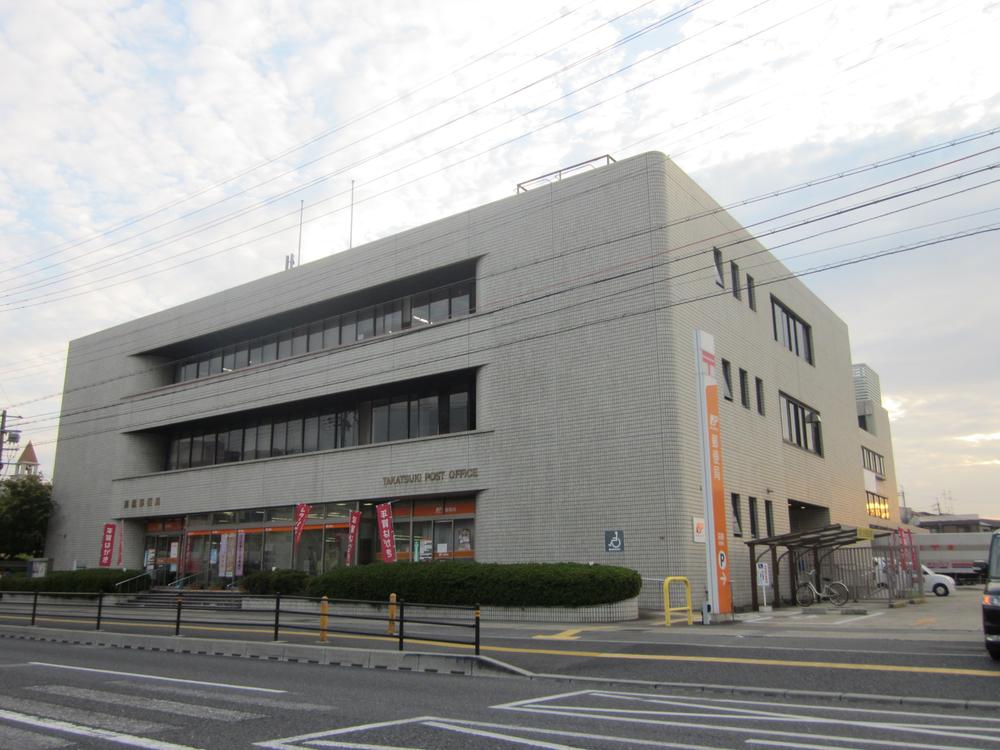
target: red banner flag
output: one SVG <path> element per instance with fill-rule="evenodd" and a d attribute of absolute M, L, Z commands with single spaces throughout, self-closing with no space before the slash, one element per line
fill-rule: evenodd
<path fill-rule="evenodd" d="M 100 560 L 99 567 L 109 567 L 111 566 L 114 549 L 115 536 L 117 527 L 115 523 L 108 523 L 104 525 L 101 542 Z"/>
<path fill-rule="evenodd" d="M 346 565 L 350 566 L 354 564 L 359 529 L 361 517 L 361 511 L 353 511 L 349 513 L 348 539 L 346 557 Z"/>
<path fill-rule="evenodd" d="M 390 503 L 384 503 L 376 506 L 376 510 L 378 533 L 381 545 L 383 561 L 387 563 L 395 563 L 396 557 L 392 512 Z"/>
<path fill-rule="evenodd" d="M 304 529 L 306 521 L 311 510 L 312 505 L 301 503 L 296 506 L 293 539 L 293 546 L 297 547 Z"/>

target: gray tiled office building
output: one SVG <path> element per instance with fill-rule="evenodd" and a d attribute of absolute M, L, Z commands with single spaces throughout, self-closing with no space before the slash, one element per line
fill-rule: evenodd
<path fill-rule="evenodd" d="M 656 602 L 657 579 L 676 574 L 690 577 L 697 602 L 705 588 L 705 548 L 693 534 L 693 520 L 704 516 L 694 330 L 712 333 L 720 365 L 720 408 L 727 508 L 736 605 L 749 601 L 750 567 L 745 540 L 828 524 L 895 527 L 899 521 L 888 424 L 870 368 L 852 369 L 847 325 L 666 156 L 648 153 L 535 187 L 516 195 L 71 342 L 54 478 L 56 509 L 46 548 L 55 569 L 98 565 L 104 524 L 118 524 L 113 565 L 165 567 L 171 577 L 210 587 L 260 568 L 294 567 L 315 572 L 346 563 L 348 513 L 363 513 L 355 562 L 379 561 L 373 507 L 392 500 L 399 563 L 470 557 L 480 561 L 578 561 L 629 566 L 651 581 L 642 601 Z M 291 542 L 294 509 L 302 503 L 312 506 L 298 546 Z M 608 551 L 608 531 L 622 542 Z"/>

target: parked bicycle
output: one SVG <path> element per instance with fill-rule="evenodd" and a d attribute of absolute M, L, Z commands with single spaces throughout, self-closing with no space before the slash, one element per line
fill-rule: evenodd
<path fill-rule="evenodd" d="M 796 601 L 799 606 L 807 607 L 819 600 L 827 600 L 837 607 L 845 606 L 851 596 L 847 587 L 842 581 L 833 581 L 825 580 L 821 591 L 816 588 L 812 581 L 815 571 L 810 571 L 806 574 L 806 579 L 799 584 L 796 590 Z"/>

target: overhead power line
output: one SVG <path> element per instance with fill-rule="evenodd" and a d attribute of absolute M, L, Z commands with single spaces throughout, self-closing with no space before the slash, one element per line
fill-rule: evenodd
<path fill-rule="evenodd" d="M 675 226 L 702 217 L 725 212 L 729 208 L 793 193 L 810 187 L 903 162 L 921 155 L 925 155 L 990 136 L 1000 129 L 992 129 L 978 133 L 891 157 L 869 164 L 851 168 L 785 188 L 738 201 L 728 205 L 704 211 L 672 221 L 666 226 Z M 277 293 L 295 290 L 300 297 L 312 287 L 327 288 L 328 282 L 325 277 L 316 277 L 314 281 L 304 283 L 298 279 L 279 280 Z M 452 232 L 444 232 L 420 241 L 413 249 L 416 258 L 428 252 L 433 252 L 441 242 L 446 242 L 452 236 Z M 835 202 L 846 196 L 838 196 L 831 199 L 811 204 L 800 209 L 756 222 L 753 226 L 769 222 L 788 215 Z M 494 230 L 494 223 L 488 220 L 480 223 L 470 236 L 465 228 L 461 233 L 470 239 L 485 235 Z M 587 192 L 606 189 L 611 183 L 607 180 L 602 180 Z M 556 201 L 539 206 L 536 211 L 548 211 L 562 201 Z M 91 356 L 99 357 L 110 350 L 110 345 L 92 352 Z M 865 188 L 866 191 L 898 181 L 901 177 Z M 379 271 L 378 267 L 372 267 L 367 259 L 358 259 L 373 273 Z M 972 156 L 971 155 L 937 165 L 931 169 L 956 163 Z M 927 168 L 907 174 L 904 178 L 927 172 Z M 423 252 L 418 249 L 422 245 L 430 245 L 429 250 Z M 986 153 L 994 149 L 984 149 L 977 153 Z M 581 195 L 575 194 L 568 199 L 577 199 Z M 855 195 L 863 191 L 856 191 L 845 195 Z M 232 311 L 232 306 L 227 304 L 227 311 Z M 211 314 L 211 308 L 205 312 Z"/>

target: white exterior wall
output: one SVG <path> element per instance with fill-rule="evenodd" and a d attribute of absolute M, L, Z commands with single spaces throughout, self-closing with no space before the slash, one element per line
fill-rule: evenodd
<path fill-rule="evenodd" d="M 72 342 L 55 474 L 56 514 L 47 546 L 58 570 L 78 559 L 96 565 L 100 528 L 106 521 L 310 502 L 360 500 L 428 494 L 428 486 L 383 487 L 383 476 L 476 467 L 478 478 L 444 481 L 434 490 L 476 493 L 476 558 L 483 561 L 590 561 L 632 567 L 648 578 L 688 574 L 698 599 L 704 588 L 704 547 L 692 541 L 691 516 L 703 516 L 693 338 L 695 327 L 716 335 L 716 354 L 733 362 L 735 400 L 721 402 L 726 493 L 757 496 L 763 536 L 765 499 L 774 501 L 776 533 L 787 531 L 789 498 L 829 507 L 832 521 L 865 526 L 863 478 L 846 326 L 799 281 L 766 282 L 787 272 L 767 251 L 737 262 L 757 279 L 757 312 L 730 294 L 728 260 L 763 248 L 753 242 L 725 249 L 727 290 L 717 289 L 712 265 L 710 237 L 739 227 L 725 212 L 678 224 L 678 219 L 718 206 L 664 155 L 649 153 L 451 217 Z M 475 430 L 471 432 L 162 473 L 163 442 L 136 431 L 470 367 L 478 368 Z M 343 348 L 311 353 L 220 376 L 171 385 L 163 370 L 133 375 L 155 363 L 141 352 L 477 257 L 476 315 Z M 822 412 L 824 457 L 782 443 L 778 405 L 780 389 Z M 815 367 L 787 351 L 772 337 L 770 292 L 812 325 Z M 748 559 L 742 540 L 731 539 L 738 605 L 749 599 Z M 604 552 L 604 530 L 624 530 L 624 552 Z M 750 373 L 751 410 L 739 405 L 739 367 Z M 753 377 L 765 380 L 766 416 L 757 415 Z M 155 509 L 123 507 L 125 500 L 160 497 Z M 140 564 L 140 543 L 126 545 L 127 565 Z M 643 596 L 644 606 L 659 598 L 655 586 Z M 84 423 L 73 424 L 79 409 L 88 409 Z"/>

